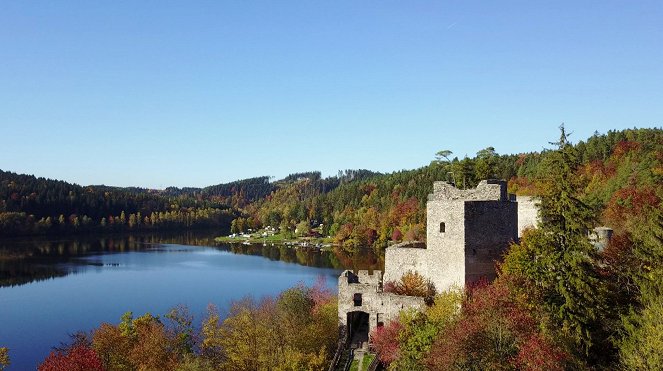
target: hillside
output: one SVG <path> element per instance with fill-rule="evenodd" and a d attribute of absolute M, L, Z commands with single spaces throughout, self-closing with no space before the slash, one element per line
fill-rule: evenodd
<path fill-rule="evenodd" d="M 321 222 L 323 234 L 334 236 L 337 242 L 350 250 L 362 246 L 385 247 L 389 241 L 425 239 L 425 204 L 427 195 L 432 192 L 432 183 L 437 180 L 453 181 L 461 188 L 474 187 L 481 179 L 496 178 L 509 180 L 509 192 L 524 195 L 538 195 L 548 173 L 546 162 L 552 151 L 500 155 L 490 147 L 478 152 L 474 158 L 453 158 L 445 151 L 428 165 L 418 169 L 368 176 L 358 181 L 344 183 L 328 192 L 321 192 L 315 181 L 302 181 L 280 186 L 267 197 L 253 202 L 244 208 L 245 228 L 269 225 L 292 231 L 303 221 L 313 226 Z M 610 225 L 618 232 L 622 231 L 631 216 L 636 215 L 644 204 L 658 205 L 663 197 L 661 183 L 663 172 L 663 129 L 631 129 L 598 134 L 574 144 L 580 166 L 576 174 L 581 197 L 594 211 L 596 224 Z"/>
<path fill-rule="evenodd" d="M 268 175 L 200 188 L 170 188 L 155 190 L 134 187 L 84 186 L 0 170 L 0 235 L 67 233 L 84 230 L 120 230 L 172 228 L 219 227 L 221 233 L 229 231 L 232 219 L 241 218 L 240 230 L 268 226 L 279 226 L 284 233 L 292 233 L 298 225 L 320 226 L 321 233 L 331 236 L 346 249 L 354 250 L 362 246 L 385 247 L 389 241 L 425 239 L 425 202 L 435 180 L 449 180 L 461 188 L 474 187 L 481 179 L 496 178 L 509 180 L 509 192 L 526 195 L 539 194 L 541 181 L 546 173 L 545 162 L 551 151 L 534 152 L 519 154 L 498 154 L 491 146 L 468 158 L 452 157 L 450 151 L 441 151 L 431 163 L 418 169 L 382 174 L 364 170 L 347 170 L 323 179 L 318 171 L 291 174 L 283 179 L 271 181 Z M 595 210 L 597 224 L 611 225 L 618 233 L 626 228 L 631 213 L 637 213 L 644 204 L 658 204 L 663 196 L 660 185 L 663 172 L 663 129 L 631 129 L 595 135 L 574 145 L 581 165 L 577 173 L 582 199 Z"/>

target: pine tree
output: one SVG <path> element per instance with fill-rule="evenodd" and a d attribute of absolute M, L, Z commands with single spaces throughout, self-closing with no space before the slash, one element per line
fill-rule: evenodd
<path fill-rule="evenodd" d="M 604 310 L 605 285 L 599 278 L 596 261 L 596 251 L 589 241 L 588 233 L 594 222 L 592 210 L 578 198 L 580 188 L 575 173 L 579 162 L 574 147 L 569 143 L 567 135 L 562 125 L 560 140 L 555 143 L 557 149 L 547 154 L 539 179 L 541 193 L 540 220 L 539 228 L 524 235 L 519 245 L 514 245 L 505 259 L 503 270 L 503 274 L 514 274 L 525 279 L 534 292 L 527 293 L 532 297 L 538 298 L 534 305 L 540 306 L 549 319 L 551 329 L 560 328 L 562 337 L 572 339 L 572 344 L 587 353 L 599 354 L 589 348 L 605 346 L 606 337 L 601 332 L 599 322 L 601 314 Z"/>

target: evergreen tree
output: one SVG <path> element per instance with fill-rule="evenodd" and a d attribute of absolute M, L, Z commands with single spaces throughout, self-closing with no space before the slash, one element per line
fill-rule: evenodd
<path fill-rule="evenodd" d="M 604 284 L 599 278 L 596 261 L 596 251 L 589 240 L 588 233 L 594 221 L 592 210 L 577 197 L 581 189 L 575 176 L 578 160 L 574 148 L 568 141 L 568 137 L 562 125 L 560 141 L 555 143 L 558 149 L 549 154 L 541 168 L 542 172 L 539 178 L 541 192 L 540 227 L 526 234 L 519 245 L 513 245 L 503 264 L 503 274 L 514 274 L 525 279 L 529 297 L 547 314 L 550 330 L 560 329 L 560 338 L 570 339 L 569 348 L 583 349 L 585 354 L 601 357 L 600 347 L 606 346 L 607 337 L 603 334 L 599 325 L 600 316 L 605 310 L 604 298 L 605 292 Z M 602 362 L 594 358 L 593 363 Z"/>

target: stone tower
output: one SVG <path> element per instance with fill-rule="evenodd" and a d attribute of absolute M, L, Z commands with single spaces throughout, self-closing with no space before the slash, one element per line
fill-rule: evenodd
<path fill-rule="evenodd" d="M 406 271 L 416 271 L 432 281 L 440 293 L 452 287 L 463 288 L 466 283 L 475 281 L 481 278 L 493 279 L 495 275 L 495 264 L 512 241 L 518 241 L 518 204 L 507 195 L 506 181 L 488 180 L 480 183 L 476 189 L 460 190 L 446 182 L 434 182 L 433 193 L 428 196 L 427 209 L 427 242 L 425 248 L 410 244 L 400 244 L 386 249 L 384 281 L 397 281 Z"/>
<path fill-rule="evenodd" d="M 383 291 L 383 282 L 388 281 L 398 281 L 407 271 L 416 271 L 434 283 L 439 293 L 454 287 L 463 289 L 467 283 L 483 278 L 492 279 L 496 276 L 495 265 L 511 242 L 517 240 L 519 231 L 518 218 L 518 203 L 507 194 L 506 181 L 487 180 L 480 183 L 476 189 L 460 190 L 445 182 L 435 182 L 427 203 L 427 243 L 410 241 L 386 248 L 384 277 L 378 270 L 371 274 L 366 271 L 345 271 L 340 275 L 338 285 L 338 323 L 347 330 L 346 337 L 356 347 L 367 348 L 369 331 L 397 318 L 401 311 L 410 309 L 419 310 L 425 307 L 423 298 L 399 295 Z M 535 223 L 536 212 L 528 223 Z M 530 204 L 535 207 L 534 200 Z"/>

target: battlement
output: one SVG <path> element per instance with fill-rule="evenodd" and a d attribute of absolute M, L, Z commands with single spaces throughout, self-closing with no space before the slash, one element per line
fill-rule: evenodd
<path fill-rule="evenodd" d="M 507 189 L 507 183 L 502 180 L 489 179 L 481 181 L 475 189 L 470 189 L 462 190 L 445 181 L 436 181 L 433 185 L 433 193 L 428 195 L 428 201 L 449 201 L 456 200 L 479 201 L 510 201 Z"/>
<path fill-rule="evenodd" d="M 373 274 L 370 274 L 368 270 L 359 270 L 356 274 L 351 270 L 347 270 L 341 275 L 347 278 L 346 281 L 347 284 L 360 284 L 379 285 L 382 280 L 382 272 L 378 270 L 373 271 Z"/>

